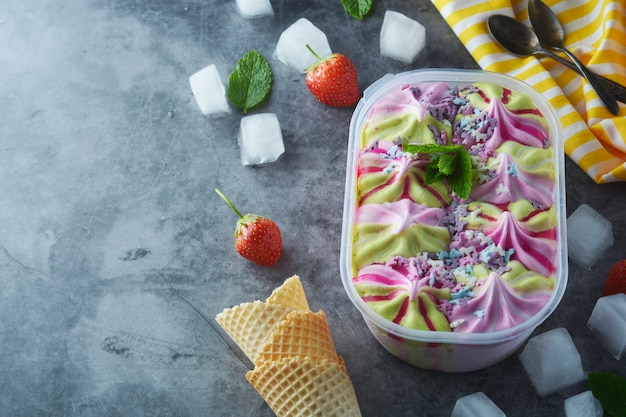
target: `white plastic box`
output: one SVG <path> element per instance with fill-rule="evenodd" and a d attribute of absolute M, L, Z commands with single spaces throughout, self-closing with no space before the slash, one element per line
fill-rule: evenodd
<path fill-rule="evenodd" d="M 424 69 L 394 75 L 388 74 L 367 88 L 352 117 L 350 125 L 340 261 L 340 269 L 344 288 L 349 298 L 359 311 L 376 340 L 391 353 L 407 363 L 420 368 L 448 372 L 466 372 L 485 368 L 503 360 L 517 350 L 536 328 L 548 318 L 562 299 L 567 283 L 566 215 L 565 210 L 564 165 L 562 147 L 562 132 L 555 111 L 542 95 L 521 81 L 498 73 L 470 70 Z M 553 159 L 555 172 L 554 201 L 557 219 L 557 240 L 558 252 L 555 261 L 558 266 L 556 284 L 548 302 L 531 318 L 516 326 L 504 330 L 482 333 L 440 332 L 407 328 L 384 318 L 373 310 L 359 295 L 352 282 L 352 242 L 354 219 L 356 208 L 356 171 L 361 132 L 372 106 L 397 88 L 408 84 L 436 82 L 445 81 L 451 85 L 466 85 L 473 82 L 489 82 L 527 94 L 548 120 L 551 144 L 554 148 Z"/>

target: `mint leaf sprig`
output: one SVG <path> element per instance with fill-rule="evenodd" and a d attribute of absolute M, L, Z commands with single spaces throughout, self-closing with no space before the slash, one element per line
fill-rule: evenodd
<path fill-rule="evenodd" d="M 373 0 L 340 0 L 345 10 L 353 17 L 359 20 L 363 20 L 364 18 L 369 12 L 372 6 Z"/>
<path fill-rule="evenodd" d="M 415 154 L 430 154 L 431 161 L 425 173 L 425 184 L 431 184 L 446 178 L 450 187 L 454 194 L 463 199 L 468 198 L 471 191 L 472 181 L 472 162 L 469 152 L 461 145 L 416 144 L 411 144 L 403 139 L 403 151 Z"/>
<path fill-rule="evenodd" d="M 588 381 L 589 387 L 592 393 L 600 402 L 605 412 L 612 417 L 626 417 L 626 379 L 622 378 L 615 374 L 600 372 L 588 373 Z"/>
<path fill-rule="evenodd" d="M 269 93 L 272 85 L 272 71 L 267 59 L 255 50 L 251 50 L 239 59 L 235 68 L 230 75 L 227 94 L 229 100 L 233 105 L 242 109 L 244 115 L 251 108 L 261 103 Z"/>

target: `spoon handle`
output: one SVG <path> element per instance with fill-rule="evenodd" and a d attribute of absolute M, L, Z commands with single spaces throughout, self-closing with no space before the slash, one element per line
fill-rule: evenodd
<path fill-rule="evenodd" d="M 591 76 L 597 79 L 599 83 L 603 84 L 606 90 L 607 90 L 619 101 L 626 104 L 626 87 L 610 79 L 594 73 L 590 71 Z M 578 67 L 570 61 L 550 51 L 546 50 L 545 55 L 552 58 L 556 60 L 570 69 L 573 70 L 579 74 L 582 75 L 582 74 Z"/>
<path fill-rule="evenodd" d="M 617 115 L 619 112 L 619 108 L 617 104 L 616 99 L 608 90 L 603 83 L 600 82 L 597 77 L 592 74 L 576 57 L 575 55 L 565 48 L 557 47 L 559 48 L 554 48 L 566 54 L 579 70 L 581 75 L 586 79 L 602 101 L 612 114 Z"/>

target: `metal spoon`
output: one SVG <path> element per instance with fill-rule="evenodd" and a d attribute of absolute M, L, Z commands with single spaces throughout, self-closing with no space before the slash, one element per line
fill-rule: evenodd
<path fill-rule="evenodd" d="M 511 17 L 499 14 L 495 14 L 488 17 L 488 26 L 492 35 L 501 45 L 514 54 L 521 56 L 528 56 L 532 55 L 549 57 L 556 60 L 569 68 L 582 75 L 578 67 L 568 60 L 544 48 L 540 45 L 539 40 L 535 34 L 531 29 L 521 22 Z M 626 103 L 626 87 L 623 86 L 607 78 L 594 74 L 592 75 L 600 81 L 615 97 L 619 101 Z"/>
<path fill-rule="evenodd" d="M 547 5 L 540 0 L 528 0 L 528 7 L 529 18 L 538 38 L 543 46 L 563 52 L 578 68 L 583 77 L 587 80 L 605 105 L 614 115 L 618 115 L 619 109 L 616 100 L 611 94 L 583 64 L 578 59 L 575 55 L 563 46 L 564 36 L 563 28 L 556 15 Z"/>

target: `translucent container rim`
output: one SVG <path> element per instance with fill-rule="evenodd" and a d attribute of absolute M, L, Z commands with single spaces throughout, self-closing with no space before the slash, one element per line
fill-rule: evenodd
<path fill-rule="evenodd" d="M 343 286 L 351 301 L 365 318 L 379 328 L 391 334 L 408 340 L 429 343 L 443 343 L 487 345 L 507 342 L 520 336 L 529 334 L 549 317 L 561 301 L 567 285 L 568 271 L 566 235 L 565 180 L 563 142 L 563 135 L 554 109 L 544 96 L 524 82 L 507 75 L 488 71 L 464 69 L 420 69 L 394 74 L 386 74 L 367 88 L 356 107 L 351 120 L 349 134 L 340 258 L 340 270 Z M 550 299 L 539 312 L 527 320 L 510 328 L 493 332 L 477 333 L 449 332 L 421 330 L 408 328 L 392 322 L 382 317 L 367 305 L 358 294 L 352 282 L 351 272 L 351 256 L 352 250 L 351 227 L 356 204 L 353 192 L 356 188 L 356 157 L 359 151 L 355 147 L 361 128 L 372 106 L 389 93 L 403 85 L 430 82 L 446 82 L 453 85 L 462 85 L 475 82 L 489 82 L 509 89 L 527 94 L 544 115 L 549 126 L 555 167 L 555 206 L 557 218 L 557 238 L 558 246 L 556 283 Z"/>

